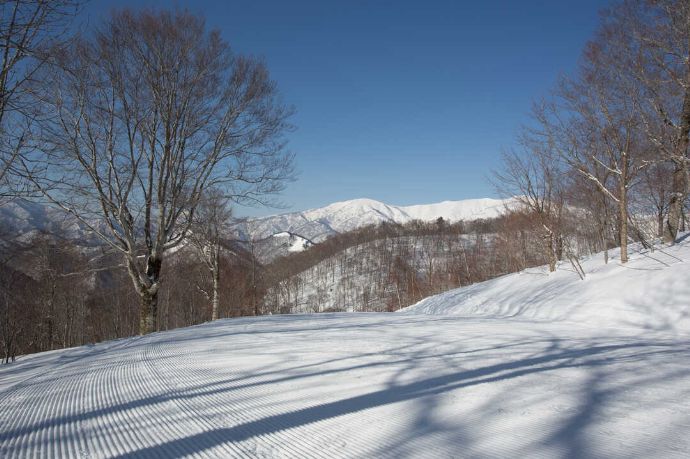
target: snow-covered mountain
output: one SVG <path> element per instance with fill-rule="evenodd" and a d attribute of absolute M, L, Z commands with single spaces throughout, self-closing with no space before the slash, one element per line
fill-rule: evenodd
<path fill-rule="evenodd" d="M 26 241 L 39 234 L 47 234 L 74 241 L 83 246 L 99 245 L 101 243 L 97 236 L 75 218 L 61 209 L 22 199 L 17 199 L 0 205 L 0 234 L 5 231 L 20 235 L 20 238 Z M 93 223 L 98 227 L 98 222 Z"/>
<path fill-rule="evenodd" d="M 446 201 L 439 203 L 425 205 L 397 206 L 370 199 L 358 199 L 339 202 L 320 208 L 247 220 L 239 225 L 239 231 L 244 237 L 258 240 L 277 234 L 287 232 L 298 235 L 313 242 L 319 242 L 334 234 L 343 233 L 367 226 L 386 222 L 402 224 L 415 220 L 432 221 L 440 217 L 449 222 L 478 220 L 497 217 L 516 201 L 484 198 L 455 201 Z"/>
<path fill-rule="evenodd" d="M 388 223 L 404 224 L 414 220 L 433 221 L 441 217 L 448 222 L 469 221 L 498 217 L 509 206 L 514 205 L 515 201 L 485 198 L 456 201 L 447 201 L 428 205 L 394 206 L 370 199 L 358 199 L 334 203 L 321 208 L 266 217 L 249 219 L 240 222 L 230 229 L 240 241 L 256 241 L 256 255 L 264 262 L 294 252 L 300 251 L 333 235 L 348 232 L 369 225 Z M 46 233 L 76 241 L 81 245 L 99 245 L 99 239 L 83 225 L 61 210 L 38 203 L 24 200 L 16 200 L 0 206 L 0 226 L 20 235 L 27 240 L 38 233 Z"/>

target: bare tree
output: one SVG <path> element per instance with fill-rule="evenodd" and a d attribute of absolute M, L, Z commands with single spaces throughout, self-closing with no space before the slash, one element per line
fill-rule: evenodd
<path fill-rule="evenodd" d="M 626 263 L 628 259 L 628 228 L 629 212 L 628 193 L 640 172 L 650 164 L 645 155 L 646 143 L 641 136 L 640 121 L 634 102 L 639 87 L 617 68 L 610 65 L 615 50 L 604 37 L 599 37 L 587 45 L 578 75 L 574 78 L 564 78 L 556 93 L 555 102 L 536 105 L 535 116 L 540 127 L 534 133 L 575 171 L 593 183 L 604 196 L 616 203 L 618 210 L 618 235 L 621 251 L 621 262 Z"/>
<path fill-rule="evenodd" d="M 650 0 L 640 1 L 626 0 L 612 8 L 604 18 L 604 24 L 600 33 L 615 50 L 615 58 L 611 59 L 609 64 L 635 80 L 640 90 L 634 93 L 635 109 L 641 121 L 641 127 L 655 152 L 658 160 L 670 163 L 673 167 L 671 186 L 668 195 L 668 214 L 664 231 L 664 241 L 671 243 L 675 242 L 683 216 L 683 207 L 688 195 L 690 164 L 688 149 L 690 145 L 690 3 L 686 0 Z"/>
<path fill-rule="evenodd" d="M 669 209 L 671 189 L 673 185 L 673 177 L 674 169 L 668 162 L 656 162 L 643 171 L 639 186 L 639 198 L 642 208 L 645 213 L 651 210 L 654 214 L 656 218 L 656 235 L 662 238 L 667 230 L 666 223 Z"/>
<path fill-rule="evenodd" d="M 44 84 L 36 90 L 50 117 L 42 129 L 43 148 L 23 163 L 28 178 L 50 201 L 68 211 L 123 256 L 132 282 L 141 299 L 140 334 L 157 331 L 157 300 L 166 254 L 186 239 L 204 190 L 215 187 L 237 202 L 266 202 L 291 176 L 292 157 L 285 149 L 284 135 L 290 110 L 281 103 L 265 66 L 258 60 L 233 54 L 217 31 L 206 31 L 204 20 L 187 12 L 134 12 L 127 10 L 114 13 L 91 38 L 80 38 L 69 48 L 55 53 L 51 70 L 43 75 Z M 50 164 L 50 172 L 39 176 L 32 172 L 32 164 Z"/>
<path fill-rule="evenodd" d="M 3 355 L 0 361 L 7 363 L 14 361 L 20 348 L 20 337 L 30 327 L 35 324 L 29 316 L 29 308 L 26 304 L 31 296 L 29 287 L 33 287 L 29 277 L 12 266 L 15 259 L 25 256 L 28 250 L 25 244 L 21 244 L 6 237 L 0 237 L 0 296 L 0 341 L 3 351 Z"/>
<path fill-rule="evenodd" d="M 77 12 L 80 2 L 76 0 L 5 0 L 0 3 L 0 199 L 12 197 L 16 192 L 17 183 L 12 183 L 12 169 L 18 157 L 29 146 L 32 126 L 30 99 L 27 95 L 30 86 L 40 68 L 45 64 L 46 58 L 42 50 L 50 46 L 55 46 L 64 40 L 69 19 Z"/>
<path fill-rule="evenodd" d="M 564 194 L 561 186 L 564 182 L 564 173 L 560 168 L 560 163 L 551 150 L 548 143 L 544 144 L 539 137 L 531 137 L 527 132 L 521 140 L 524 149 L 520 152 L 513 151 L 503 154 L 502 169 L 494 172 L 494 185 L 498 191 L 506 197 L 513 197 L 527 210 L 535 215 L 543 232 L 542 236 L 544 251 L 549 267 L 550 272 L 555 272 L 557 262 L 562 256 L 563 239 L 562 228 L 562 217 L 564 209 Z"/>
<path fill-rule="evenodd" d="M 569 182 L 567 186 L 567 194 L 569 203 L 581 210 L 587 212 L 587 216 L 591 219 L 590 223 L 594 231 L 586 239 L 590 245 L 590 252 L 596 252 L 603 251 L 605 265 L 609 260 L 609 248 L 614 220 L 611 216 L 616 214 L 615 202 L 609 198 L 607 194 L 602 192 L 602 188 L 611 189 L 610 181 L 611 175 L 607 168 L 601 167 L 596 161 L 591 161 L 587 169 L 595 179 L 593 180 L 581 174 L 569 174 Z M 578 228 L 586 232 L 589 225 L 580 218 Z"/>
<path fill-rule="evenodd" d="M 226 199 L 219 190 L 208 190 L 202 197 L 197 207 L 194 221 L 189 238 L 199 253 L 203 262 L 211 274 L 211 292 L 202 289 L 204 294 L 211 302 L 211 320 L 217 320 L 219 316 L 219 295 L 221 271 L 221 253 L 226 243 L 223 234 L 231 216 L 231 212 Z"/>

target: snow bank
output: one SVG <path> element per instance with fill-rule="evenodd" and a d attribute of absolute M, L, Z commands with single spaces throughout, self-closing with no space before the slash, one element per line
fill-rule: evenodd
<path fill-rule="evenodd" d="M 672 247 L 660 246 L 653 252 L 636 244 L 631 246 L 630 261 L 624 265 L 619 262 L 619 251 L 612 251 L 609 263 L 604 265 L 603 254 L 598 254 L 583 261 L 582 266 L 587 275 L 584 281 L 579 278 L 569 262 L 562 262 L 555 273 L 548 273 L 545 267 L 534 268 L 430 297 L 399 312 L 409 314 L 426 314 L 493 317 L 515 317 L 549 321 L 562 320 L 582 322 L 592 326 L 609 328 L 634 327 L 683 333 L 690 331 L 690 273 L 687 262 L 690 258 L 690 232 L 682 242 Z"/>

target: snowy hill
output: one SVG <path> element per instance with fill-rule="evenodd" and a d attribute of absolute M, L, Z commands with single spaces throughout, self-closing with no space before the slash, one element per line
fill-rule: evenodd
<path fill-rule="evenodd" d="M 619 263 L 617 250 L 612 252 L 612 260 L 606 266 L 600 253 L 581 262 L 587 277 L 582 281 L 567 262 L 561 262 L 556 273 L 548 273 L 545 267 L 529 269 L 427 298 L 416 304 L 400 311 L 400 313 L 531 319 L 546 321 L 565 320 L 581 322 L 592 326 L 619 327 L 640 327 L 648 329 L 682 332 L 690 332 L 690 271 L 687 264 L 690 258 L 690 233 L 683 242 L 672 247 L 662 247 L 652 251 L 637 244 L 632 245 L 630 261 L 623 266 Z"/>
<path fill-rule="evenodd" d="M 292 275 L 284 277 L 269 286 L 263 302 L 264 311 L 273 311 L 283 313 L 343 312 L 382 312 L 409 305 L 424 296 L 443 291 L 459 285 L 459 280 L 452 275 L 460 270 L 463 254 L 472 253 L 476 244 L 476 236 L 464 234 L 445 234 L 430 236 L 399 236 L 382 238 L 360 243 L 339 251 L 300 271 L 296 269 Z M 490 272 L 489 261 L 473 260 L 473 271 Z M 301 266 L 294 257 L 287 261 L 292 265 Z M 400 272 L 415 273 L 414 277 L 400 276 Z M 397 257 L 398 261 L 392 264 L 391 261 Z"/>
<path fill-rule="evenodd" d="M 325 207 L 303 211 L 247 220 L 240 225 L 239 230 L 245 237 L 250 235 L 255 239 L 267 238 L 274 234 L 285 232 L 297 233 L 314 242 L 319 242 L 334 234 L 348 232 L 364 226 L 379 224 L 385 222 L 403 224 L 416 219 L 427 221 L 432 221 L 442 217 L 447 221 L 454 222 L 462 220 L 467 221 L 497 217 L 505 211 L 506 205 L 511 205 L 515 201 L 486 198 L 443 202 L 429 205 L 395 206 L 369 199 L 358 199 L 334 203 Z"/>
<path fill-rule="evenodd" d="M 283 244 L 288 252 L 299 252 L 305 250 L 314 244 L 309 240 L 305 238 L 298 235 L 287 232 L 273 234 L 273 238 L 281 241 L 281 244 Z"/>
<path fill-rule="evenodd" d="M 314 244 L 311 240 L 294 233 L 285 231 L 273 234 L 261 240 L 255 245 L 254 254 L 260 262 L 268 262 L 278 257 L 289 255 L 289 254 L 306 250 Z M 249 244 L 240 242 L 240 245 L 247 249 Z"/>
<path fill-rule="evenodd" d="M 605 266 L 596 256 L 584 262 L 588 280 L 581 281 L 564 266 L 551 276 L 534 269 L 428 299 L 400 313 L 290 315 L 226 320 L 139 337 L 20 357 L 16 363 L 0 366 L 0 457 L 160 457 L 315 458 L 366 457 L 397 458 L 484 457 L 613 458 L 642 457 L 686 458 L 690 456 L 690 338 L 688 322 L 690 240 L 650 253 L 638 248 L 630 263 L 621 267 L 616 260 Z"/>
<path fill-rule="evenodd" d="M 50 205 L 23 199 L 17 199 L 4 203 L 0 207 L 0 234 L 6 232 L 17 237 L 22 241 L 27 242 L 37 235 L 45 235 L 57 239 L 68 240 L 85 250 L 91 248 L 103 246 L 103 241 L 92 231 L 75 217 L 61 209 Z M 99 231 L 108 234 L 108 230 L 106 224 L 96 218 L 86 220 Z"/>

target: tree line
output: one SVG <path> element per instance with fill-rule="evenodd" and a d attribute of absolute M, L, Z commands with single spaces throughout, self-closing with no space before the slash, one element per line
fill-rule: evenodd
<path fill-rule="evenodd" d="M 543 247 L 539 215 L 519 202 L 509 203 L 503 215 L 493 219 L 450 223 L 441 218 L 432 222 L 414 221 L 403 225 L 387 223 L 363 228 L 334 236 L 301 252 L 277 259 L 267 265 L 262 272 L 265 293 L 262 302 L 262 313 L 300 313 L 345 311 L 368 312 L 394 311 L 415 303 L 428 296 L 551 262 Z M 575 258 L 597 252 L 603 249 L 595 225 L 579 222 L 578 210 L 564 209 L 562 217 L 565 227 L 562 239 L 577 250 Z M 614 242 L 609 239 L 606 244 L 611 247 Z M 573 258 L 576 267 L 580 263 Z"/>
<path fill-rule="evenodd" d="M 690 123 L 690 2 L 679 0 L 625 0 L 604 11 L 600 27 L 585 48 L 576 73 L 562 77 L 548 96 L 534 104 L 531 117 L 520 133 L 516 148 L 505 153 L 501 168 L 494 173 L 494 184 L 501 193 L 517 197 L 537 218 L 544 252 L 553 271 L 558 260 L 575 251 L 567 243 L 564 210 L 569 207 L 581 209 L 581 220 L 595 222 L 603 250 L 611 239 L 620 247 L 622 264 L 628 261 L 628 243 L 632 240 L 648 241 L 657 237 L 672 245 L 686 226 L 690 162 L 688 155 Z"/>
<path fill-rule="evenodd" d="M 124 269 L 139 300 L 139 334 L 160 330 L 158 321 L 164 269 L 170 254 L 192 239 L 202 245 L 212 273 L 218 270 L 218 256 L 206 248 L 216 242 L 205 218 L 214 220 L 213 212 L 201 212 L 204 202 L 222 195 L 223 203 L 267 203 L 292 177 L 293 156 L 286 148 L 285 134 L 290 131 L 291 108 L 284 103 L 262 60 L 235 52 L 217 30 L 208 30 L 203 19 L 186 11 L 118 10 L 93 28 L 74 34 L 74 19 L 82 4 L 77 1 L 14 0 L 1 3 L 0 42 L 3 50 L 0 83 L 0 194 L 5 200 L 21 196 L 41 200 L 63 210 L 91 232 L 117 256 L 119 266 Z"/>

